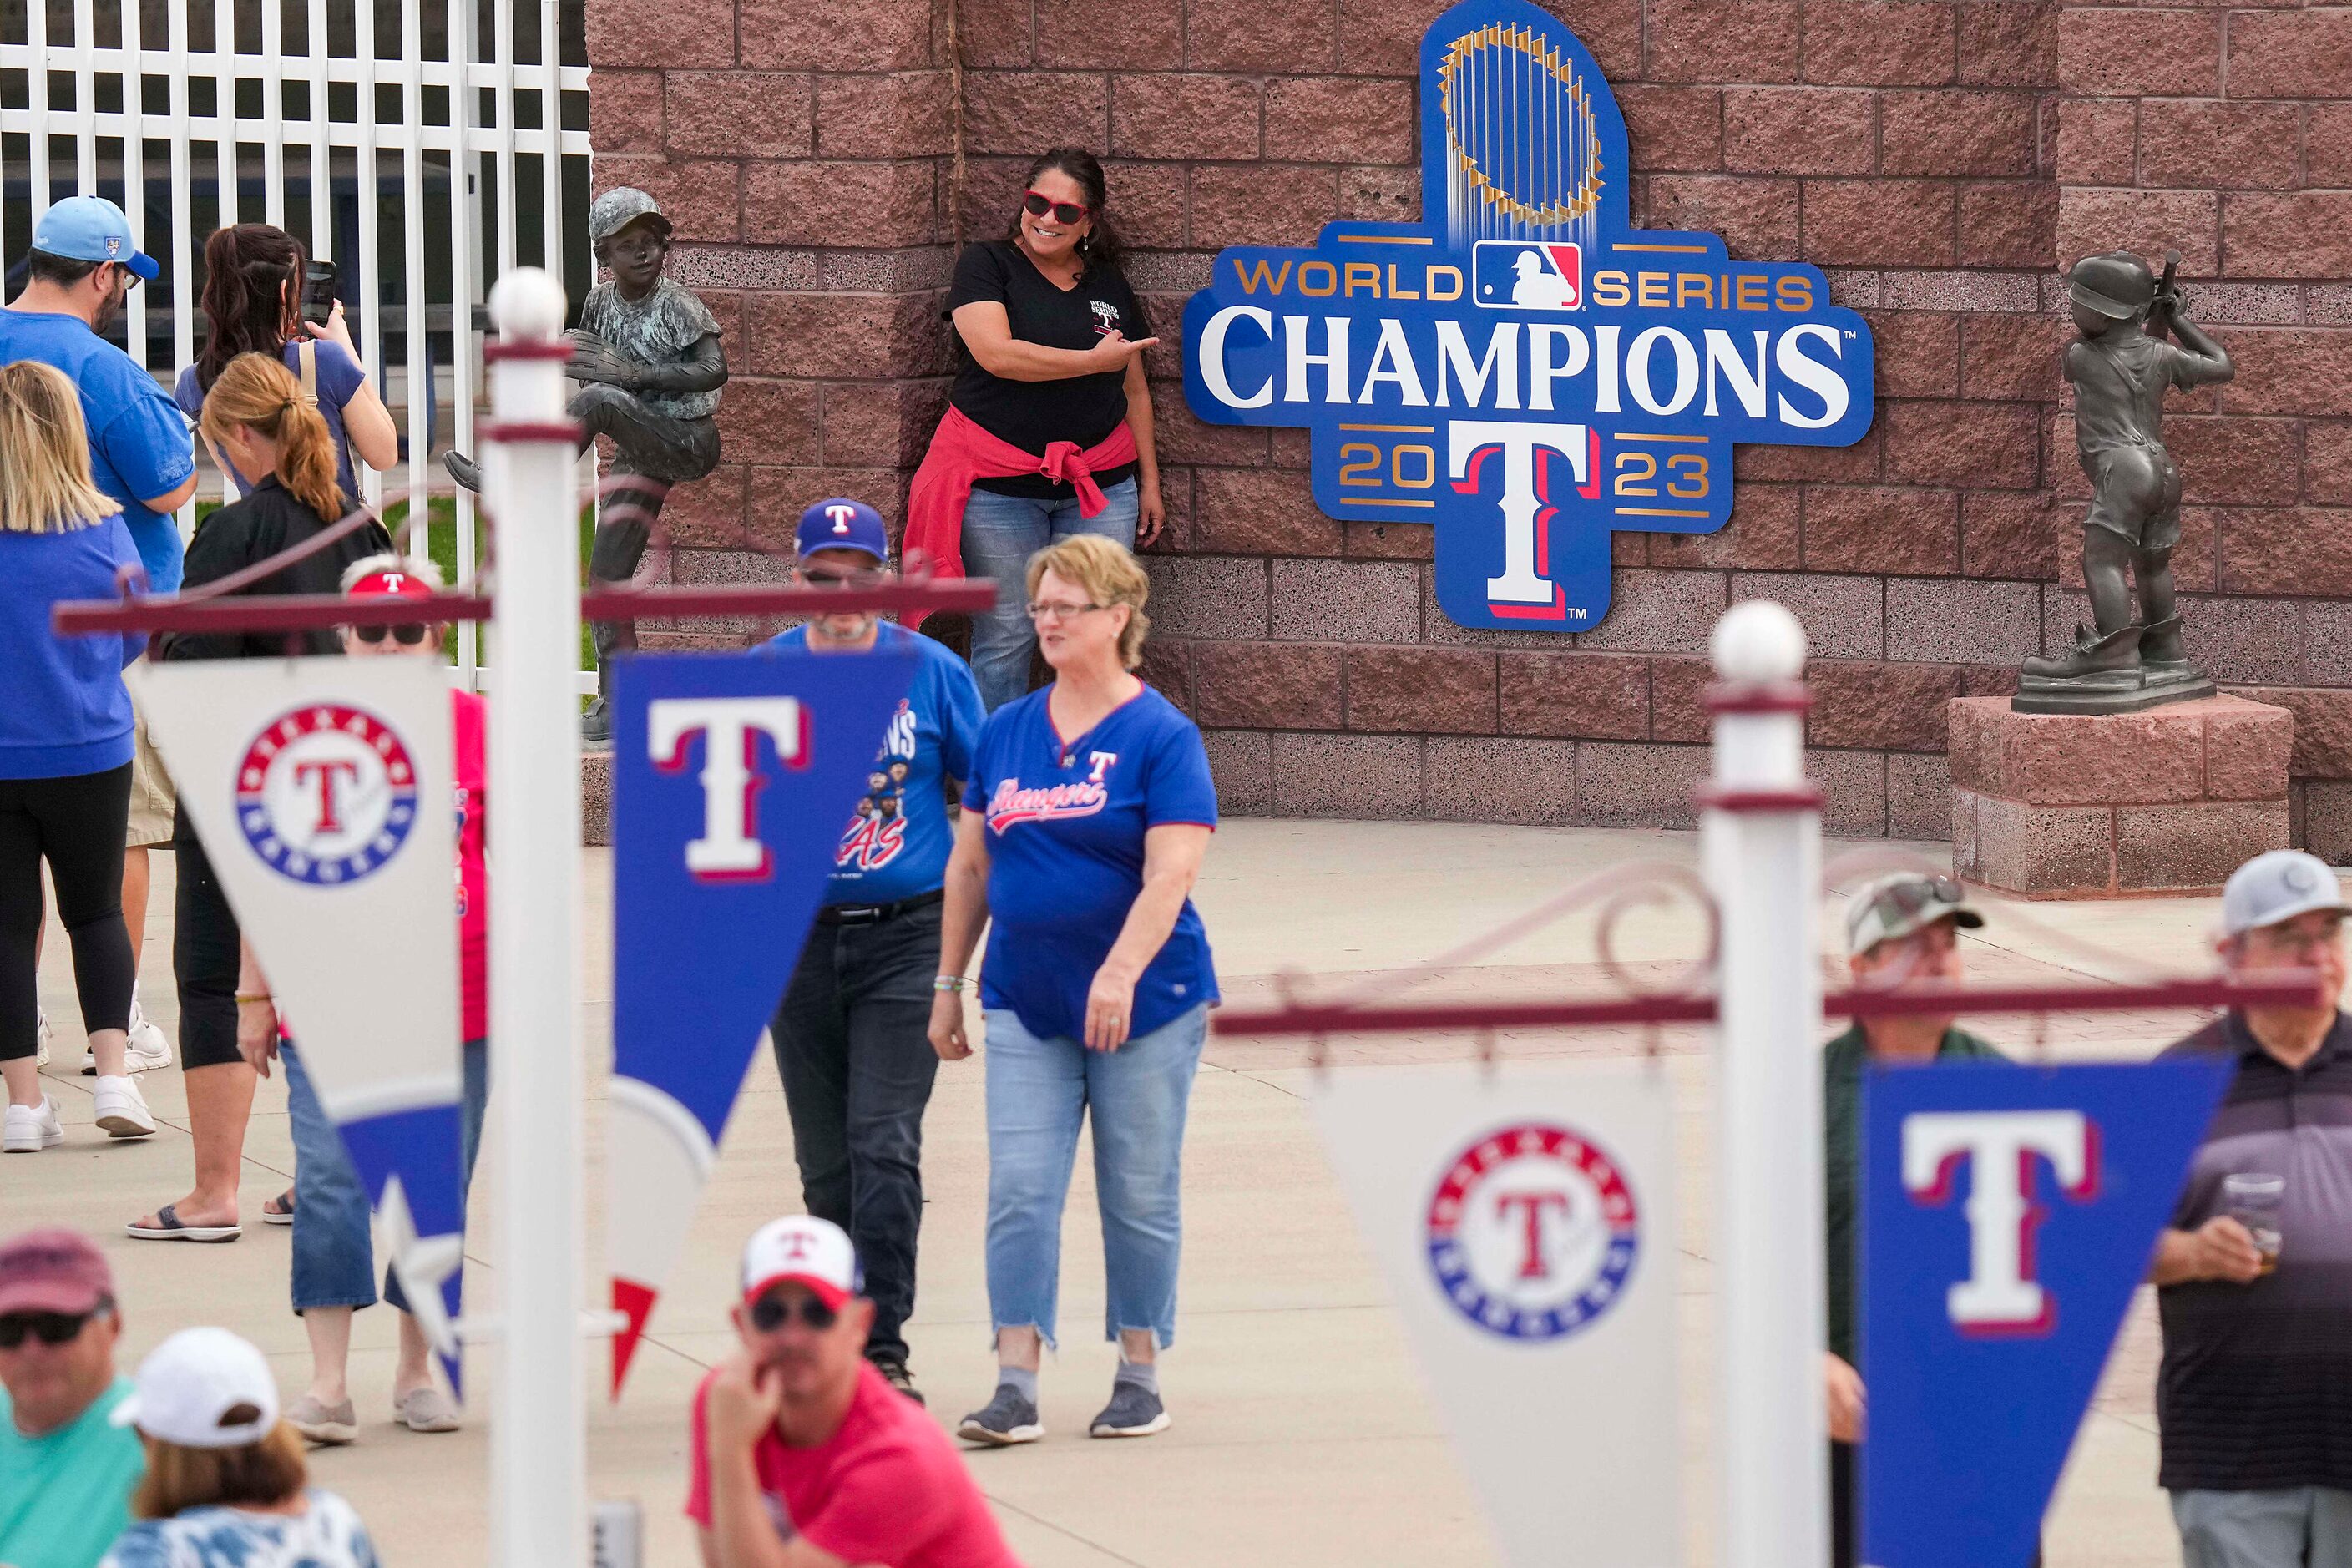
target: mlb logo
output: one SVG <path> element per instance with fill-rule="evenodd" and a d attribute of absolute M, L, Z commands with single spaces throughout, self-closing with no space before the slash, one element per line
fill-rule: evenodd
<path fill-rule="evenodd" d="M 1580 310 L 1583 304 L 1581 247 L 1575 243 L 1481 240 L 1474 245 L 1474 296 L 1476 306 L 1490 309 Z"/>

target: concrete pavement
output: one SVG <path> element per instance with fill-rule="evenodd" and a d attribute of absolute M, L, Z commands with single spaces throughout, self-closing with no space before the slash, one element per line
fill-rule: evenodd
<path fill-rule="evenodd" d="M 1312 1074 L 1300 1047 L 1213 1037 L 1194 1097 L 1186 1169 L 1186 1255 L 1180 1340 L 1163 1365 L 1173 1429 L 1146 1443 L 1090 1443 L 1083 1426 L 1107 1394 L 1114 1352 L 1098 1336 L 1104 1293 L 1088 1162 L 1081 1156 L 1066 1226 L 1061 1352 L 1044 1374 L 1045 1444 L 970 1457 L 1017 1551 L 1034 1568 L 1492 1563 L 1495 1553 L 1434 1419 L 1304 1112 Z M 1232 1003 L 1267 999 L 1273 975 L 1293 970 L 1313 989 L 1384 981 L 1607 866 L 1642 858 L 1692 865 L 1694 836 L 1654 832 L 1235 820 L 1218 835 L 1198 895 Z M 52 931 L 41 978 L 58 1040 L 49 1081 L 68 1125 L 63 1148 L 0 1163 L 0 1231 L 38 1222 L 75 1224 L 100 1237 L 122 1278 L 129 1363 L 167 1331 L 195 1322 L 224 1322 L 271 1353 L 290 1397 L 308 1376 L 303 1331 L 286 1305 L 289 1231 L 258 1224 L 258 1204 L 291 1180 L 282 1087 L 265 1084 L 247 1145 L 244 1239 L 223 1247 L 130 1241 L 121 1222 L 185 1191 L 190 1159 L 177 1068 L 144 1079 L 163 1134 L 143 1143 L 110 1145 L 94 1131 L 65 942 Z M 730 1341 L 724 1319 L 739 1240 L 759 1221 L 799 1206 L 788 1124 L 772 1064 L 755 1060 L 683 1259 L 619 1406 L 603 1400 L 604 1350 L 592 1348 L 591 1495 L 643 1500 L 651 1564 L 695 1562 L 684 1520 L 685 1410 L 694 1382 Z M 483 1422 L 450 1436 L 413 1436 L 389 1424 L 393 1317 L 375 1310 L 358 1318 L 352 1376 L 363 1429 L 359 1445 L 313 1456 L 317 1480 L 353 1499 L 391 1562 L 482 1563 L 488 1498 Z M 929 1122 L 921 1299 L 910 1332 L 917 1374 L 942 1421 L 984 1402 L 992 1384 L 981 1247 L 985 1179 L 981 1064 L 943 1067 Z M 2149 1568 L 2179 1561 L 2156 1471 L 2153 1316 L 2144 1291 L 2084 1427 L 2050 1523 L 2053 1568 Z M 1662 1049 L 1683 1097 L 1685 1388 L 1693 1563 L 1709 1560 L 1709 1065 L 1697 1033 L 1622 1030 L 1504 1038 L 1509 1054 L 1594 1056 Z M 2095 905 L 2005 905 L 1968 947 L 1977 980 L 2121 978 L 2133 961 L 2195 967 L 2215 911 L 2212 900 L 2150 900 Z M 1590 917 L 1565 921 L 1410 994 L 1534 996 L 1601 986 Z M 609 858 L 588 849 L 584 971 L 590 1159 L 600 1150 L 610 1008 Z M 2186 1015 L 2129 1014 L 2050 1019 L 2040 1047 L 2066 1058 L 2138 1057 L 2192 1026 Z M 1618 931 L 1617 958 L 1654 983 L 1696 953 L 1701 924 L 1686 908 L 1636 912 Z M 175 1034 L 169 963 L 172 858 L 160 854 L 142 975 L 149 1015 Z M 1467 1039 L 1335 1040 L 1333 1071 L 1460 1057 Z M 472 1291 L 496 1310 L 491 1152 L 486 1147 L 467 1255 Z M 2030 1054 L 2035 1031 L 2004 1019 L 1986 1031 Z M 589 1173 L 592 1248 L 601 1226 L 602 1171 Z M 509 1094 L 530 1087 L 502 1062 L 494 1095 Z M 490 1387 L 491 1352 L 469 1361 L 477 1388 Z M 2128 951 L 2128 958 L 2073 950 L 2073 939 Z"/>

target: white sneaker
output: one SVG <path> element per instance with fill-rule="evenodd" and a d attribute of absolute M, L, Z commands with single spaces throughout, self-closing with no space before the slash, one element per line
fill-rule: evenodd
<path fill-rule="evenodd" d="M 9 1104 L 5 1112 L 5 1134 L 0 1134 L 0 1148 L 10 1153 L 39 1152 L 63 1142 L 64 1134 L 53 1100 L 46 1096 L 38 1108 Z"/>
<path fill-rule="evenodd" d="M 127 1076 L 100 1077 L 94 1090 L 95 1121 L 109 1136 L 119 1139 L 152 1136 L 157 1129 L 135 1081 Z"/>
<path fill-rule="evenodd" d="M 173 1058 L 171 1042 L 160 1028 L 146 1017 L 139 1002 L 134 998 L 131 1012 L 125 1060 L 126 1071 L 133 1073 L 169 1068 Z M 98 1068 L 94 1051 L 86 1048 L 81 1070 L 82 1076 L 96 1076 Z"/>
<path fill-rule="evenodd" d="M 46 1067 L 50 1063 L 52 1030 L 44 1009 L 37 1009 L 37 1048 L 36 1058 L 37 1067 Z"/>

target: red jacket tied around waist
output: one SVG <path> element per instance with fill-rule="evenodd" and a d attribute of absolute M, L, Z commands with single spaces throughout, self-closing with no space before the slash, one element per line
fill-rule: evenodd
<path fill-rule="evenodd" d="M 992 435 L 950 404 L 912 481 L 904 547 L 908 559 L 923 551 L 938 577 L 962 577 L 961 534 L 964 510 L 975 479 L 1037 475 L 1075 486 L 1081 516 L 1091 520 L 1108 504 L 1093 473 L 1136 462 L 1138 452 L 1132 428 L 1124 420 L 1100 443 L 1083 448 L 1072 440 L 1049 443 L 1042 455 L 1029 452 Z M 923 614 L 909 616 L 908 626 L 919 626 Z"/>

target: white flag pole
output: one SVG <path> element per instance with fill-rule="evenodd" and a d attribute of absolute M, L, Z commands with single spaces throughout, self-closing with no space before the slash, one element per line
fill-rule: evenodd
<path fill-rule="evenodd" d="M 1817 927 L 1820 852 L 1819 793 L 1803 773 L 1805 634 L 1794 615 L 1777 604 L 1753 600 L 1728 610 L 1713 630 L 1714 781 L 1705 795 L 1705 858 L 1721 922 L 1718 1139 L 1719 1499 L 1716 1560 L 1727 1568 L 1816 1568 L 1828 1558 L 1827 1436 L 1822 1357 L 1825 1340 L 1822 1107 L 1816 1036 L 1822 1020 Z"/>
<path fill-rule="evenodd" d="M 578 1053 L 577 948 L 580 745 L 576 676 L 580 642 L 578 531 L 573 437 L 568 431 L 562 332 L 567 302 L 562 286 L 543 269 L 511 269 L 492 290 L 488 307 L 501 338 L 488 353 L 493 422 L 485 430 L 485 504 L 496 526 L 495 692 L 489 702 L 488 784 L 497 816 L 489 838 L 491 1037 L 499 1059 L 500 1370 L 492 1447 L 495 1563 L 512 1568 L 588 1561 L 581 1318 L 583 1250 L 582 1069 Z"/>

